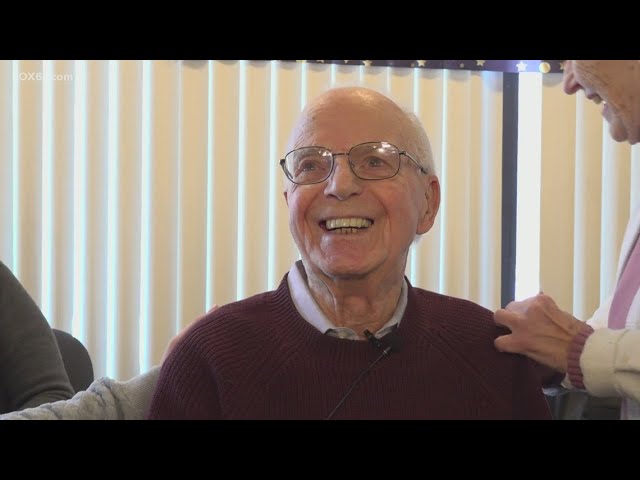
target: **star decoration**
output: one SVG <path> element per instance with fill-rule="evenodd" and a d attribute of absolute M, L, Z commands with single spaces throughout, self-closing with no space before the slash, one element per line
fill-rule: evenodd
<path fill-rule="evenodd" d="M 390 60 L 342 60 L 344 65 L 351 65 L 367 67 L 381 66 L 393 67 L 398 64 L 400 67 L 425 68 L 429 61 L 429 68 L 449 68 L 465 70 L 483 70 L 508 71 L 513 72 L 515 66 L 518 73 L 539 72 L 545 74 L 553 72 L 565 72 L 571 68 L 570 60 L 517 60 L 501 61 L 497 62 L 489 60 L 447 60 L 443 61 L 421 60 L 396 61 Z M 274 60 L 280 62 L 293 62 L 303 64 L 312 62 L 320 64 L 339 63 L 341 60 Z"/>

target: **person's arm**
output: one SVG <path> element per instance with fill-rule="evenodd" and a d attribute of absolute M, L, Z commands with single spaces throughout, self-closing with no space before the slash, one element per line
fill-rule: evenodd
<path fill-rule="evenodd" d="M 578 320 L 570 314 L 559 309 L 553 300 L 548 295 L 540 294 L 522 301 L 513 301 L 504 308 L 495 312 L 494 316 L 495 324 L 508 328 L 510 333 L 496 338 L 494 343 L 498 351 L 523 354 L 541 364 L 563 373 L 567 372 L 569 346 L 575 335 L 585 327 L 585 323 Z"/>
<path fill-rule="evenodd" d="M 128 381 L 120 382 L 107 378 L 103 378 L 93 382 L 87 390 L 77 393 L 72 399 L 45 404 L 38 407 L 10 413 L 0 416 L 0 420 L 140 420 L 145 419 L 157 381 L 160 370 L 159 366 Z"/>
<path fill-rule="evenodd" d="M 0 413 L 37 406 L 49 402 L 71 398 L 74 392 L 69 380 L 52 330 L 38 307 L 16 278 L 5 265 L 0 262 L 0 389 L 3 393 L 0 403 Z"/>
<path fill-rule="evenodd" d="M 27 420 L 31 419 L 40 420 L 70 419 L 87 420 L 140 420 L 146 418 L 160 371 L 159 366 L 126 382 L 119 382 L 105 377 L 92 383 L 86 391 L 79 392 L 70 400 L 49 403 L 33 408 L 0 416 L 0 420 Z M 162 360 L 163 363 L 189 329 L 198 322 L 198 318 L 194 323 L 186 327 L 171 340 L 165 350 Z M 213 311 L 218 308 L 215 304 L 209 312 Z"/>
<path fill-rule="evenodd" d="M 625 397 L 640 402 L 640 330 L 615 330 L 604 328 L 593 331 L 586 340 L 579 358 L 579 364 L 582 375 L 582 383 L 587 392 L 595 396 L 604 397 Z"/>
<path fill-rule="evenodd" d="M 606 328 L 593 329 L 592 324 L 598 327 L 603 325 L 608 313 L 609 299 L 597 311 L 588 323 L 580 321 L 570 314 L 559 309 L 551 298 L 542 293 L 529 299 L 509 304 L 506 309 L 497 311 L 495 315 L 495 322 L 512 330 L 510 334 L 498 337 L 494 342 L 499 351 L 524 354 L 538 362 L 568 375 L 570 382 L 565 382 L 566 386 L 585 390 L 595 396 L 621 396 L 640 401 L 640 330 L 613 330 Z"/>
<path fill-rule="evenodd" d="M 611 303 L 614 295 L 612 293 L 598 308 L 590 318 L 584 323 L 595 330 L 605 328 L 608 326 L 608 319 Z M 579 386 L 573 385 L 570 379 L 570 375 L 565 372 L 562 372 L 563 377 L 561 383 L 562 393 L 577 389 L 581 390 L 585 390 L 584 386 L 581 382 Z M 574 356 L 572 366 L 573 371 L 577 368 L 577 362 L 582 351 L 583 345 L 579 347 L 575 344 L 576 340 L 575 335 L 573 339 L 574 344 L 572 348 L 580 350 L 579 352 L 574 352 Z M 590 333 L 590 329 L 583 327 L 583 332 Z M 580 338 L 586 341 L 588 335 L 587 336 L 583 336 Z M 571 344 L 569 344 L 569 348 L 571 348 Z"/>
<path fill-rule="evenodd" d="M 565 372 L 561 372 L 545 365 L 536 362 L 536 368 L 542 376 L 542 382 L 544 391 L 547 396 L 551 396 L 562 395 L 576 389 L 571 383 L 569 376 Z M 613 297 L 613 293 L 607 300 L 603 302 L 590 318 L 585 323 L 589 325 L 594 329 L 606 328 L 608 323 L 608 314 Z"/>

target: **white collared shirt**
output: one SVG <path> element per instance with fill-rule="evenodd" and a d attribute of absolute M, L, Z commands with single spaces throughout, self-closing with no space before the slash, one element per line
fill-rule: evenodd
<path fill-rule="evenodd" d="M 287 280 L 292 299 L 295 306 L 300 315 L 309 323 L 322 333 L 343 339 L 358 340 L 363 340 L 355 331 L 347 327 L 336 327 L 327 317 L 322 311 L 312 296 L 304 277 L 304 267 L 301 260 L 297 260 L 290 270 Z M 406 279 L 402 284 L 400 297 L 395 310 L 391 318 L 374 334 L 376 338 L 380 338 L 384 336 L 396 327 L 399 323 L 403 315 L 407 305 L 408 289 Z"/>

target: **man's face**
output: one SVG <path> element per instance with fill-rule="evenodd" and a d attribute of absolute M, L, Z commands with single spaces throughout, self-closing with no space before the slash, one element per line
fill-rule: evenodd
<path fill-rule="evenodd" d="M 609 124 L 612 138 L 618 142 L 625 141 L 634 144 L 640 141 L 640 63 L 636 60 L 570 60 L 565 63 L 564 82 L 565 93 L 572 94 L 579 90 L 583 89 L 587 98 L 592 100 L 596 103 L 605 102 L 602 114 Z"/>
<path fill-rule="evenodd" d="M 375 271 L 383 277 L 404 270 L 408 250 L 415 236 L 429 230 L 435 217 L 435 212 L 427 213 L 435 182 L 437 188 L 436 176 L 422 174 L 410 160 L 402 155 L 400 170 L 394 178 L 383 180 L 363 180 L 355 176 L 349 166 L 347 156 L 336 156 L 333 174 L 324 182 L 310 185 L 295 185 L 289 181 L 285 196 L 289 209 L 289 225 L 294 239 L 301 253 L 305 268 L 332 278 L 364 278 Z M 400 136 L 401 123 L 397 113 L 385 105 L 369 105 L 356 102 L 337 102 L 327 101 L 305 117 L 299 125 L 293 148 L 305 146 L 323 146 L 334 152 L 347 152 L 355 145 L 367 142 L 382 141 L 394 144 L 401 150 L 405 149 Z M 347 223 L 356 227 L 339 228 Z"/>

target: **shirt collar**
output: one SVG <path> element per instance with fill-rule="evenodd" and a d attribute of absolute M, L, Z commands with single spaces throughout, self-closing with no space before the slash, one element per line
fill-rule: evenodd
<path fill-rule="evenodd" d="M 336 327 L 321 310 L 311 294 L 305 278 L 304 267 L 301 260 L 297 260 L 291 268 L 287 279 L 289 288 L 293 302 L 300 315 L 309 323 L 321 332 L 341 338 L 347 338 L 356 340 L 361 339 L 352 329 L 344 327 Z M 408 291 L 406 279 L 402 282 L 400 298 L 392 317 L 374 335 L 379 338 L 383 336 L 393 329 L 399 324 L 407 305 Z"/>

